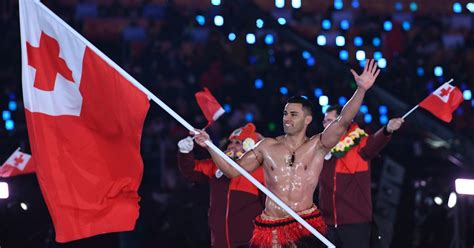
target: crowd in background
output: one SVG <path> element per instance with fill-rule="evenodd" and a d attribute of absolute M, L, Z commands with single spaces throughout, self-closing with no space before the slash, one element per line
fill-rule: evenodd
<path fill-rule="evenodd" d="M 185 119 L 199 129 L 207 123 L 194 99 L 195 93 L 207 86 L 228 112 L 208 129 L 217 144 L 233 129 L 249 121 L 255 123 L 259 132 L 266 136 L 275 136 L 281 134 L 282 109 L 287 98 L 293 95 L 306 95 L 317 107 L 316 117 L 310 129 L 313 134 L 322 130 L 322 108 L 319 104 L 321 94 L 327 96 L 330 104 L 344 103 L 356 88 L 348 69 L 361 70 L 362 66 L 356 56 L 357 50 L 364 50 L 366 58 L 372 58 L 378 51 L 387 64 L 376 84 L 409 105 L 415 105 L 450 77 L 462 91 L 474 90 L 474 33 L 472 12 L 453 13 L 452 2 L 444 9 L 421 2 L 416 12 L 408 1 L 384 1 L 384 8 L 376 8 L 381 4 L 374 1 L 361 2 L 357 8 L 346 0 L 342 9 L 326 3 L 313 7 L 321 1 L 303 1 L 303 8 L 295 10 L 289 6 L 275 10 L 273 1 L 256 1 L 260 10 L 276 18 L 286 16 L 286 24 L 281 26 L 315 47 L 317 52 L 305 48 L 277 32 L 273 20 L 263 19 L 263 28 L 256 27 L 256 19 L 241 18 L 250 6 L 224 0 L 220 6 L 211 6 L 211 1 L 109 0 L 51 0 L 43 2 L 57 14 Z M 206 186 L 195 186 L 185 183 L 177 171 L 176 162 L 177 142 L 189 133 L 165 112 L 152 104 L 144 127 L 141 150 L 145 163 L 145 174 L 141 188 L 142 208 L 136 231 L 120 239 L 125 243 L 134 243 L 139 247 L 156 244 L 170 244 L 178 239 L 174 247 L 205 247 L 209 239 L 206 224 L 206 211 L 208 202 Z M 0 21 L 2 58 L 0 62 L 0 110 L 8 110 L 10 101 L 15 101 L 18 106 L 11 112 L 15 125 L 14 130 L 6 130 L 4 126 L 0 127 L 0 159 L 5 158 L 19 146 L 29 151 L 26 123 L 22 107 L 20 46 L 17 0 L 6 0 L 1 2 Z M 414 166 L 437 152 L 426 147 L 422 140 L 425 135 L 419 130 L 413 130 L 409 122 L 387 149 L 387 154 L 400 158 L 398 162 L 407 166 Z M 474 138 L 474 100 L 464 102 L 455 115 L 453 122 L 446 125 L 457 135 Z M 381 126 L 378 108 L 385 103 L 368 97 L 365 103 L 373 118 L 369 123 L 363 113 L 356 119 L 369 133 Z M 396 241 L 402 247 L 410 247 L 412 236 L 405 234 Z M 331 67 L 324 59 L 325 55 L 340 63 L 340 68 Z M 215 15 L 224 16 L 224 24 L 216 27 L 214 20 Z M 247 44 L 247 33 L 255 33 L 255 44 Z M 334 44 L 336 36 L 344 36 L 344 46 Z M 327 41 L 324 45 L 318 44 L 317 38 L 323 34 Z M 388 108 L 388 117 L 403 115 Z M 415 246 L 435 245 L 436 241 L 428 241 Z M 341 26 L 341 20 L 348 20 L 349 27 Z M 341 50 L 347 51 L 347 59 L 341 58 Z M 434 71 L 437 66 L 442 67 L 442 75 Z M 414 215 L 412 210 L 400 216 Z M 388 30 L 386 21 L 390 21 L 392 27 Z M 436 155 L 429 162 L 436 163 Z M 207 156 L 203 151 L 199 156 Z M 193 217 L 184 219 L 189 214 Z"/>

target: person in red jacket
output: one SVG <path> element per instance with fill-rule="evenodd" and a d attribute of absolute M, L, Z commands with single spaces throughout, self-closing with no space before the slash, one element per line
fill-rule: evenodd
<path fill-rule="evenodd" d="M 326 156 L 320 178 L 319 204 L 324 219 L 328 227 L 328 232 L 327 237 L 336 247 L 349 248 L 368 248 L 370 245 L 370 230 L 372 219 L 371 185 L 370 160 L 375 157 L 386 144 L 390 141 L 392 133 L 400 128 L 403 122 L 402 118 L 394 118 L 389 121 L 387 125 L 381 128 L 374 135 L 368 135 L 364 130 L 360 129 L 356 123 L 351 124 L 346 134 L 342 137 L 340 141 Z M 324 116 L 323 126 L 326 127 L 334 120 L 338 117 L 342 109 L 341 106 L 336 105 L 328 108 Z"/>
<path fill-rule="evenodd" d="M 193 148 L 193 140 L 189 137 L 179 141 L 178 165 L 181 172 L 187 180 L 200 183 L 208 182 L 210 185 L 210 206 L 208 216 L 208 221 L 211 233 L 211 245 L 215 248 L 234 248 L 247 247 L 253 231 L 253 221 L 257 215 L 261 213 L 264 207 L 264 195 L 249 181 L 245 177 L 241 176 L 230 179 L 225 176 L 216 166 L 212 159 L 200 160 L 195 160 L 192 152 Z M 232 132 L 229 137 L 229 143 L 225 152 L 229 157 L 235 160 L 247 151 L 251 149 L 261 139 L 254 124 L 249 123 L 242 127 L 237 129 Z M 263 184 L 264 180 L 263 169 L 259 169 L 250 174 Z"/>

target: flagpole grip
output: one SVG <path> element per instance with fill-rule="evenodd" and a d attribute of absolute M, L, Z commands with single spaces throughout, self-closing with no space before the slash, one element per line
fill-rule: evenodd
<path fill-rule="evenodd" d="M 402 117 L 402 119 L 404 119 L 409 115 L 420 106 L 418 105 L 415 106 Z"/>

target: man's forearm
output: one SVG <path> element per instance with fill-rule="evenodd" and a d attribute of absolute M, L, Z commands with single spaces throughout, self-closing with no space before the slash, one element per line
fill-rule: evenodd
<path fill-rule="evenodd" d="M 365 94 L 366 91 L 360 88 L 358 88 L 352 97 L 345 105 L 340 115 L 340 119 L 339 121 L 344 125 L 348 126 L 352 121 L 355 117 L 359 111 L 361 105 L 364 98 Z"/>
<path fill-rule="evenodd" d="M 228 178 L 232 178 L 240 175 L 238 171 L 235 169 L 226 161 L 213 150 L 209 148 L 208 149 L 209 153 L 210 153 L 213 160 L 217 166 Z"/>

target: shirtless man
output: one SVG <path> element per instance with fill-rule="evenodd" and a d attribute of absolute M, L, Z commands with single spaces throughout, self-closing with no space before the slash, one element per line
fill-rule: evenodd
<path fill-rule="evenodd" d="M 274 138 L 266 138 L 259 142 L 254 149 L 249 151 L 236 161 L 240 166 L 250 173 L 260 166 L 264 167 L 264 176 L 267 188 L 277 196 L 311 225 L 324 234 L 326 227 L 319 211 L 313 203 L 313 196 L 323 165 L 324 157 L 345 133 L 352 120 L 358 112 L 366 92 L 373 84 L 380 71 L 377 67 L 377 63 L 373 60 L 367 60 L 363 73 L 359 75 L 353 70 L 351 70 L 358 87 L 353 96 L 344 107 L 339 117 L 335 120 L 321 133 L 308 138 L 306 134 L 307 127 L 312 121 L 313 108 L 309 100 L 302 97 L 294 97 L 289 99 L 283 111 L 283 122 L 285 135 Z M 316 242 L 311 234 L 269 198 L 267 197 L 263 213 L 255 219 L 255 228 L 250 247 L 316 247 L 323 244 Z M 230 178 L 239 176 L 238 172 L 204 143 L 209 137 L 207 133 L 201 130 L 196 130 L 195 140 L 197 144 L 208 149 L 214 161 L 224 174 Z"/>

